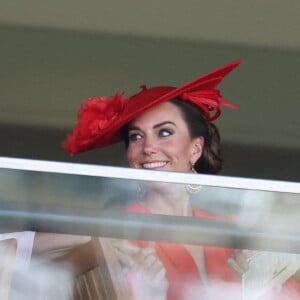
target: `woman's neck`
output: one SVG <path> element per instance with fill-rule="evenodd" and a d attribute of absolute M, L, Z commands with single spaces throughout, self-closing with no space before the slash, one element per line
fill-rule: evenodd
<path fill-rule="evenodd" d="M 176 189 L 173 190 L 169 189 L 167 190 L 152 190 L 147 192 L 145 199 L 144 204 L 152 213 L 157 214 L 171 215 L 186 216 L 192 216 L 193 212 L 191 204 L 189 200 L 189 195 L 184 191 Z"/>

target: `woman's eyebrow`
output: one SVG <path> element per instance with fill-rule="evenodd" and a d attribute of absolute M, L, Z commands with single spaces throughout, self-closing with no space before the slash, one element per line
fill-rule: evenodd
<path fill-rule="evenodd" d="M 171 121 L 165 121 L 160 123 L 159 123 L 153 126 L 154 129 L 165 125 L 167 124 L 171 124 L 176 127 L 177 127 L 175 123 Z M 130 126 L 128 129 L 128 131 L 134 130 L 141 131 L 141 128 L 138 126 Z"/>
<path fill-rule="evenodd" d="M 137 130 L 141 131 L 141 128 L 137 126 L 130 126 L 129 128 L 128 126 L 128 131 L 135 130 Z"/>
<path fill-rule="evenodd" d="M 171 121 L 166 121 L 159 123 L 153 126 L 153 128 L 155 128 L 160 127 L 164 125 L 171 124 L 176 127 L 177 127 L 175 123 Z"/>

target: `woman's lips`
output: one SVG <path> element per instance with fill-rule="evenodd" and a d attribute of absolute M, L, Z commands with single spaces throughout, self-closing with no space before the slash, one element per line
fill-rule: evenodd
<path fill-rule="evenodd" d="M 145 169 L 155 169 L 164 167 L 167 163 L 166 161 L 156 161 L 154 162 L 147 162 L 142 164 L 142 167 Z"/>

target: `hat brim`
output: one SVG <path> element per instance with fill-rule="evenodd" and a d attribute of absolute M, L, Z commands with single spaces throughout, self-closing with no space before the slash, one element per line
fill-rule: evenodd
<path fill-rule="evenodd" d="M 63 145 L 67 152 L 74 154 L 96 148 L 108 146 L 117 143 L 122 139 L 121 132 L 121 128 L 147 110 L 163 102 L 169 101 L 175 98 L 180 98 L 184 93 L 188 93 L 200 90 L 207 90 L 215 88 L 220 83 L 224 77 L 240 64 L 240 60 L 225 65 L 201 76 L 179 87 L 165 86 L 161 86 L 142 90 L 142 91 L 130 97 L 124 101 L 124 106 L 123 110 L 119 112 L 118 116 L 111 123 L 108 127 L 99 130 L 98 134 L 93 134 L 93 137 L 89 139 L 85 139 L 85 142 L 80 145 L 80 141 L 75 141 L 74 136 L 75 132 L 68 136 Z M 75 147 L 71 148 L 70 143 L 78 143 Z M 79 123 L 75 126 L 79 127 Z"/>

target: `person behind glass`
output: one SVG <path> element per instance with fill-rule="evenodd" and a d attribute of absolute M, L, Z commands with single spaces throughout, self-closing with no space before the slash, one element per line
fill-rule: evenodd
<path fill-rule="evenodd" d="M 239 108 L 226 100 L 216 88 L 226 75 L 239 65 L 241 61 L 235 61 L 199 77 L 179 87 L 162 86 L 150 88 L 142 87 L 142 91 L 124 100 L 122 93 L 109 97 L 95 97 L 87 99 L 82 105 L 78 116 L 79 120 L 72 133 L 64 141 L 63 146 L 68 153 L 73 154 L 110 145 L 123 140 L 125 143 L 127 156 L 130 167 L 151 170 L 172 171 L 177 172 L 215 174 L 219 173 L 222 167 L 222 159 L 220 155 L 220 134 L 214 122 L 221 114 L 221 107 L 226 106 L 233 109 Z M 222 248 L 139 241 L 123 241 L 115 243 L 115 251 L 120 261 L 128 271 L 128 280 L 134 292 L 136 299 L 202 299 L 205 295 L 211 299 L 216 299 L 224 294 L 224 283 L 228 283 L 227 290 L 232 299 L 240 299 L 240 277 L 234 272 L 245 266 L 246 260 L 241 254 L 234 256 L 234 250 Z M 226 217 L 207 213 L 192 206 L 188 189 L 182 186 L 159 183 L 148 183 L 143 186 L 143 199 L 137 199 L 125 209 L 130 212 L 147 213 L 220 219 L 226 219 Z M 220 287 L 214 283 L 223 282 Z M 229 267 L 228 260 L 229 256 L 231 262 Z"/>

